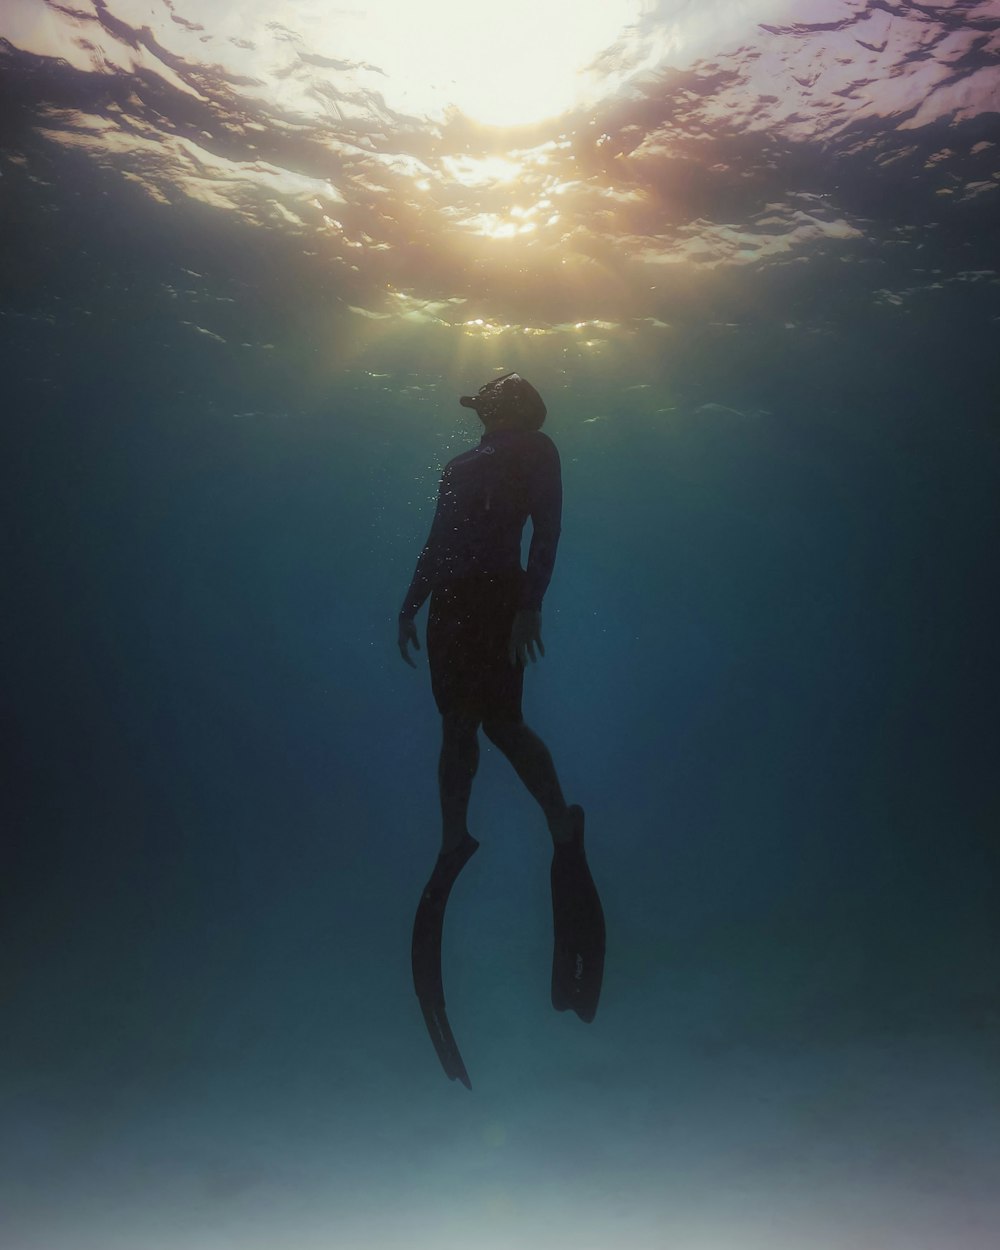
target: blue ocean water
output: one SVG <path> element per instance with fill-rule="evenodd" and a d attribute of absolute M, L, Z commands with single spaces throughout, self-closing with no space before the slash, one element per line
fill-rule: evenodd
<path fill-rule="evenodd" d="M 6 0 L 0 7 L 0 350 L 3 362 L 3 646 L 8 775 L 3 794 L 0 1243 L 11 1250 L 458 1250 L 805 1250 L 989 1250 L 1000 1226 L 997 668 L 1000 4 L 842 0 L 629 4 L 558 106 L 530 90 L 596 4 L 518 14 L 510 50 L 492 7 L 427 5 L 416 27 L 402 10 L 216 0 Z M 479 436 L 458 395 L 516 368 L 541 390 L 564 470 L 563 537 L 543 616 L 546 658 L 526 675 L 525 715 L 551 746 L 568 797 L 588 810 L 588 853 L 608 918 L 608 961 L 600 1011 L 591 1026 L 550 1009 L 549 845 L 544 822 L 503 759 L 485 745 L 470 818 L 482 848 L 454 889 L 444 943 L 449 1014 L 473 1080 L 471 1093 L 442 1076 L 409 981 L 410 922 L 438 846 L 437 722 L 422 652 L 417 673 L 399 661 L 394 620 L 430 522 L 441 466 Z"/>

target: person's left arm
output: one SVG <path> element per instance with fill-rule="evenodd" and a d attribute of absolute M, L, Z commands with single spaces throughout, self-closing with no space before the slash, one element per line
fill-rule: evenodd
<path fill-rule="evenodd" d="M 442 553 L 446 547 L 445 503 L 448 490 L 448 470 L 447 465 L 439 487 L 436 509 L 429 535 L 419 555 L 413 577 L 398 616 L 398 630 L 397 643 L 402 659 L 412 667 L 416 667 L 408 649 L 411 645 L 419 652 L 420 646 L 415 623 L 415 617 L 430 594 L 435 578 L 439 573 L 442 560 Z"/>

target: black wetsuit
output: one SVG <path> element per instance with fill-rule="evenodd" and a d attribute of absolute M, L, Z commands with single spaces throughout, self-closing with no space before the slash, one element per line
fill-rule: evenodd
<path fill-rule="evenodd" d="M 559 455 L 552 441 L 540 431 L 499 430 L 484 434 L 478 446 L 450 460 L 443 473 L 435 516 L 399 616 L 411 621 L 428 596 L 432 594 L 427 640 L 433 691 L 441 714 L 459 713 L 481 719 L 492 717 L 520 719 L 522 669 L 509 661 L 507 651 L 513 619 L 519 609 L 539 611 L 552 574 L 560 532 L 562 494 Z M 533 528 L 526 571 L 520 562 L 522 530 L 530 515 Z"/>

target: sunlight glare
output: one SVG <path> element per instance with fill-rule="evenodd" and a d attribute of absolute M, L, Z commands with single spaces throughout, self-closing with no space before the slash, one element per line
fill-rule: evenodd
<path fill-rule="evenodd" d="M 388 102 L 413 114 L 430 115 L 453 106 L 475 121 L 502 127 L 526 124 L 557 116 L 585 100 L 599 85 L 586 69 L 602 51 L 610 47 L 643 10 L 642 0 L 603 0 L 599 3 L 580 4 L 578 0 L 505 0 L 501 3 L 474 3 L 470 0 L 383 0 L 369 9 L 365 19 L 365 56 L 388 76 L 381 86 Z"/>
<path fill-rule="evenodd" d="M 468 188 L 496 186 L 511 182 L 520 176 L 523 170 L 523 163 L 503 157 L 491 156 L 481 158 L 445 156 L 442 163 L 452 180 Z"/>

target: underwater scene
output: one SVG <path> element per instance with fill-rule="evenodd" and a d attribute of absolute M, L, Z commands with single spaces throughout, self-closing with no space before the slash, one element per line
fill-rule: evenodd
<path fill-rule="evenodd" d="M 0 1244 L 7 1250 L 996 1250 L 1000 1215 L 1000 1 L 846 0 L 0 0 L 0 477 L 6 778 L 0 802 Z"/>

